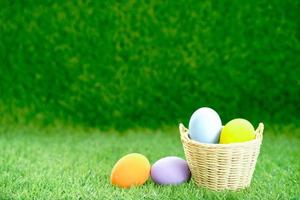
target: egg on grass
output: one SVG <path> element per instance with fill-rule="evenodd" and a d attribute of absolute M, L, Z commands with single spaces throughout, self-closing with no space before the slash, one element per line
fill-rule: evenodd
<path fill-rule="evenodd" d="M 114 166 L 111 173 L 111 183 L 122 188 L 129 188 L 132 186 L 139 186 L 145 183 L 149 177 L 150 175 L 150 164 L 148 160 L 144 155 L 136 153 L 132 153 L 123 157 L 119 160 L 117 162 Z"/>
<path fill-rule="evenodd" d="M 169 156 L 161 159 L 155 162 L 151 168 L 151 177 L 154 182 L 161 185 L 175 185 L 180 184 L 189 180 L 191 176 L 191 172 L 190 171 L 187 163 L 184 159 L 177 157 L 173 156 Z"/>

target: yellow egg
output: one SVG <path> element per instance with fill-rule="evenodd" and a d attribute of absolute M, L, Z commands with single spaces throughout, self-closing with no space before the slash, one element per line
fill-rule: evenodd
<path fill-rule="evenodd" d="M 244 119 L 233 119 L 224 126 L 221 132 L 220 138 L 220 142 L 218 143 L 223 144 L 234 143 L 243 142 L 247 141 L 252 140 L 255 138 L 255 132 L 254 128 L 250 122 Z"/>
<path fill-rule="evenodd" d="M 147 158 L 141 154 L 136 153 L 132 153 L 125 156 L 120 159 L 114 166 L 111 173 L 111 183 L 114 185 L 124 188 L 128 188 L 132 186 L 136 186 L 141 185 L 145 183 L 149 177 L 150 173 L 150 164 Z"/>

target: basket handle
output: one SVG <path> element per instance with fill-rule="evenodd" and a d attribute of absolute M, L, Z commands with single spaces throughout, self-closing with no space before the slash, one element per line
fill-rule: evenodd
<path fill-rule="evenodd" d="M 188 132 L 187 134 L 188 130 L 188 129 L 184 127 L 184 126 L 181 122 L 179 125 L 179 130 L 181 137 L 181 139 L 187 140 L 188 138 Z"/>
<path fill-rule="evenodd" d="M 259 123 L 258 128 L 256 130 L 256 137 L 260 139 L 261 141 L 263 139 L 263 135 L 264 125 L 263 123 Z"/>

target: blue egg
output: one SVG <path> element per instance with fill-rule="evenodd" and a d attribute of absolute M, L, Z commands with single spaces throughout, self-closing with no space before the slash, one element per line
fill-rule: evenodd
<path fill-rule="evenodd" d="M 189 132 L 190 138 L 196 141 L 203 143 L 218 143 L 219 141 L 220 134 L 222 127 L 222 123 L 220 118 L 217 112 L 210 108 L 206 107 L 202 107 L 194 112 L 190 119 L 189 124 Z"/>

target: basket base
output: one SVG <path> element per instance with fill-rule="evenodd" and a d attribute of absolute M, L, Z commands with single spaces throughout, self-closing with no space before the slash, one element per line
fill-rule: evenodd
<path fill-rule="evenodd" d="M 217 185 L 216 187 L 216 185 L 212 183 L 211 185 L 206 184 L 208 183 L 203 183 L 199 182 L 194 179 L 193 178 L 194 183 L 199 187 L 201 187 L 212 190 L 217 191 L 228 190 L 235 191 L 245 189 L 249 187 L 250 187 L 250 183 L 243 185 Z"/>

